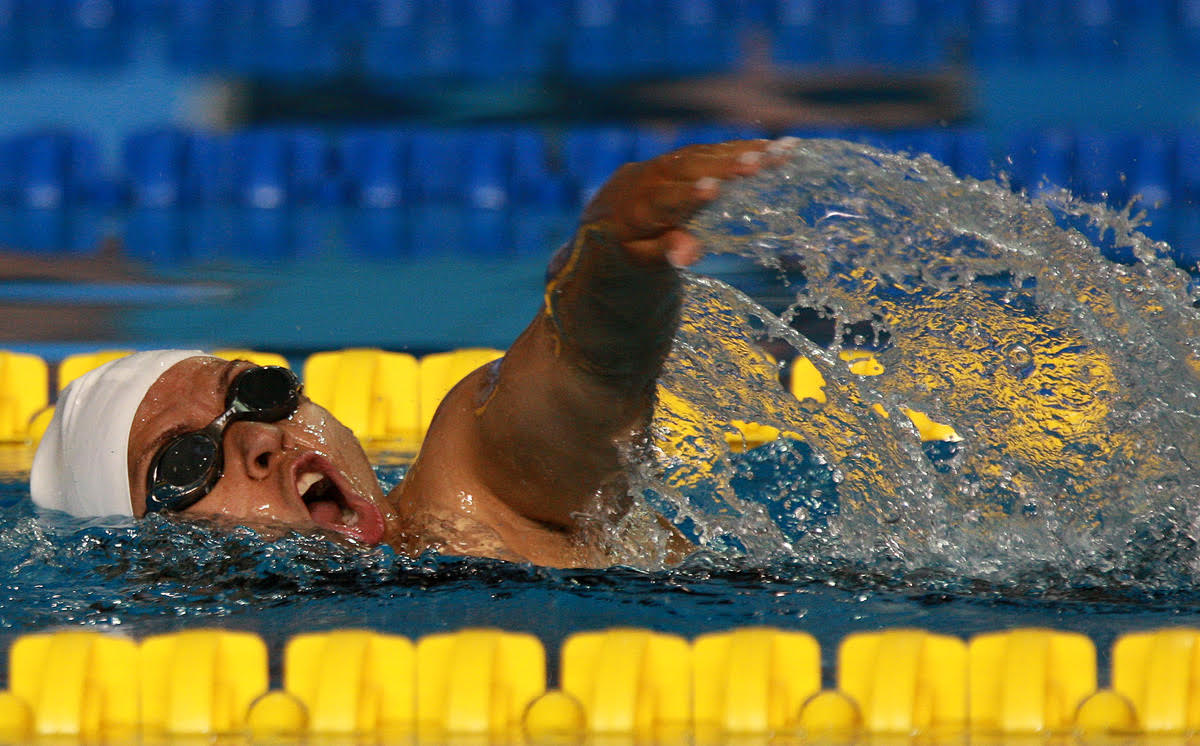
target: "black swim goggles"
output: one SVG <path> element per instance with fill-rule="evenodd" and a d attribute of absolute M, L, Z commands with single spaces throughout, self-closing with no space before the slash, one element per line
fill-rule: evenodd
<path fill-rule="evenodd" d="M 237 374 L 232 381 L 226 397 L 226 410 L 203 429 L 184 433 L 173 438 L 155 455 L 147 474 L 146 512 L 183 511 L 210 493 L 223 474 L 223 437 L 227 428 L 237 421 L 276 422 L 291 416 L 300 403 L 301 385 L 295 374 L 287 368 L 275 366 L 249 368 Z"/>

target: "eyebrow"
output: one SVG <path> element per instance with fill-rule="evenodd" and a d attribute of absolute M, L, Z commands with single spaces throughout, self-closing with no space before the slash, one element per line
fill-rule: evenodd
<path fill-rule="evenodd" d="M 173 438 L 184 433 L 191 431 L 193 427 L 186 423 L 182 422 L 166 428 L 154 438 L 136 459 L 134 465 L 134 479 L 141 483 L 141 488 L 145 489 L 145 484 L 150 462 L 163 446 Z M 246 368 L 247 364 L 253 365 L 250 361 L 240 360 L 225 361 L 219 380 L 220 391 L 227 393 L 236 375 Z M 223 410 L 224 406 L 223 398 L 220 403 Z"/>

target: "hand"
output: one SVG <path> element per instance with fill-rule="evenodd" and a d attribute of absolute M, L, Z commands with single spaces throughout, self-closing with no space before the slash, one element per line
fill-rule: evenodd
<path fill-rule="evenodd" d="M 779 164 L 790 146 L 787 141 L 747 140 L 708 145 L 688 146 L 644 162 L 627 164 L 619 169 L 594 196 L 583 212 L 582 224 L 600 227 L 624 247 L 635 261 L 648 264 L 665 261 L 677 267 L 689 266 L 702 257 L 701 243 L 681 227 L 698 211 L 718 196 L 722 181 L 754 174 L 764 167 Z"/>

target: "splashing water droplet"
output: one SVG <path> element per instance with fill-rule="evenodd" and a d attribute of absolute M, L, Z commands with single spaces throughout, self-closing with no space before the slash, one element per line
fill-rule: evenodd
<path fill-rule="evenodd" d="M 1030 199 L 994 182 L 959 177 L 927 156 L 911 158 L 833 139 L 798 142 L 788 164 L 729 186 L 691 225 L 710 253 L 739 254 L 774 272 L 790 267 L 793 301 L 779 318 L 736 290 L 710 278 L 691 277 L 678 341 L 660 380 L 660 407 L 654 423 L 667 470 L 644 478 L 651 501 L 674 519 L 689 521 L 702 545 L 773 556 L 785 551 L 950 569 L 971 576 L 1017 577 L 1026 567 L 1050 565 L 1067 574 L 1078 568 L 1131 564 L 1129 546 L 1148 553 L 1146 525 L 1156 525 L 1157 541 L 1177 541 L 1197 520 L 1194 495 L 1200 494 L 1197 386 L 1200 332 L 1190 278 L 1164 258 L 1166 248 L 1137 233 L 1137 215 L 1081 202 L 1058 190 Z M 736 478 L 742 455 L 731 453 L 726 438 L 732 420 L 768 426 L 812 449 L 803 464 L 755 484 Z M 779 361 L 764 352 L 764 340 L 815 367 L 825 402 L 798 402 L 778 381 Z M 872 334 L 835 332 L 832 350 L 818 345 L 791 326 L 801 309 L 814 309 L 844 331 L 862 323 Z M 905 412 L 919 412 L 962 438 L 947 455 L 934 443 L 923 446 Z M 883 374 L 857 376 L 837 357 L 839 342 L 872 349 Z M 1080 226 L 1137 256 L 1133 265 L 1106 261 Z M 822 489 L 837 494 L 833 509 L 804 513 L 795 507 L 825 500 Z"/>

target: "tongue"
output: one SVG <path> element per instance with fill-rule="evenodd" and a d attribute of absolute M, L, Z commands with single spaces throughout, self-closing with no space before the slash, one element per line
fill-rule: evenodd
<path fill-rule="evenodd" d="M 327 499 L 318 499 L 307 503 L 312 518 L 317 524 L 327 528 L 333 528 L 342 524 L 342 509 L 337 500 Z"/>

